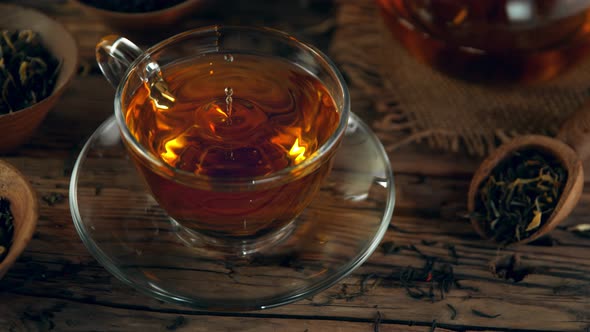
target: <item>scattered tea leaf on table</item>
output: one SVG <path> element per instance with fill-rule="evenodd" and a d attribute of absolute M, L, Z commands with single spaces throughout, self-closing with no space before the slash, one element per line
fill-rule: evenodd
<path fill-rule="evenodd" d="M 381 311 L 377 311 L 376 317 L 375 318 L 373 331 L 375 332 L 379 332 L 381 324 L 382 316 L 380 312 Z"/>
<path fill-rule="evenodd" d="M 590 238 L 590 224 L 579 224 L 567 228 L 567 230 L 581 237 Z"/>
<path fill-rule="evenodd" d="M 52 205 L 58 204 L 64 201 L 65 197 L 64 195 L 60 193 L 53 192 L 51 193 L 42 197 L 42 199 L 50 206 L 54 206 Z"/>
<path fill-rule="evenodd" d="M 433 320 L 429 331 L 432 332 L 436 330 L 437 326 L 437 321 L 435 320 Z"/>
<path fill-rule="evenodd" d="M 446 304 L 448 308 L 449 308 L 451 312 L 451 316 L 450 318 L 451 320 L 455 320 L 455 319 L 457 315 L 457 311 L 455 307 L 450 304 L 446 303 L 448 304 Z"/>
<path fill-rule="evenodd" d="M 186 320 L 184 316 L 177 316 L 174 320 L 174 321 L 167 325 L 166 328 L 169 331 L 173 331 L 178 329 L 186 325 Z"/>
<path fill-rule="evenodd" d="M 396 246 L 393 241 L 388 241 L 381 244 L 381 249 L 384 255 L 387 255 L 394 254 L 400 251 L 401 249 L 401 247 L 400 246 Z"/>
<path fill-rule="evenodd" d="M 537 267 L 529 266 L 523 263 L 519 255 L 513 254 L 500 257 L 496 259 L 490 263 L 490 269 L 492 273 L 498 278 L 507 280 L 511 280 L 516 283 L 521 281 L 527 276 L 537 271 Z"/>
<path fill-rule="evenodd" d="M 493 319 L 498 317 L 502 315 L 500 314 L 490 314 L 474 309 L 471 310 L 473 314 L 480 317 L 489 318 Z"/>
<path fill-rule="evenodd" d="M 421 242 L 422 245 L 428 246 L 432 246 L 437 244 L 439 242 L 435 240 L 428 240 L 422 239 Z"/>

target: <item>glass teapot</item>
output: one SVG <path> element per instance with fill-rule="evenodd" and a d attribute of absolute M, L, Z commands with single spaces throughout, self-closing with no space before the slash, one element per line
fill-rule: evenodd
<path fill-rule="evenodd" d="M 590 50 L 590 0 L 376 0 L 387 27 L 414 57 L 444 72 L 470 80 L 526 82 L 547 80 L 554 77 L 587 55 Z"/>

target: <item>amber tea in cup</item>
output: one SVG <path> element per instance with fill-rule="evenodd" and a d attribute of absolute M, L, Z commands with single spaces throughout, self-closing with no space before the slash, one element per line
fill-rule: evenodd
<path fill-rule="evenodd" d="M 588 55 L 590 48 L 590 0 L 376 0 L 378 4 L 387 27 L 414 57 L 442 71 L 467 80 L 490 82 L 537 82 L 553 78 Z"/>
<path fill-rule="evenodd" d="M 177 100 L 169 107 L 160 108 L 154 100 L 152 88 L 143 84 L 131 95 L 124 114 L 126 123 L 134 138 L 152 154 L 158 157 L 172 168 L 216 179 L 263 177 L 299 164 L 311 156 L 336 131 L 340 116 L 333 99 L 318 79 L 296 65 L 271 57 L 241 54 L 231 55 L 213 54 L 163 69 L 170 94 Z M 316 192 L 329 167 L 327 162 L 309 174 L 283 185 L 261 190 L 227 191 L 214 188 L 195 188 L 162 176 L 140 161 L 140 169 L 161 206 L 176 220 L 188 227 L 212 236 L 256 237 L 283 227 L 299 214 Z"/>
<path fill-rule="evenodd" d="M 343 80 L 334 65 L 320 52 L 283 33 L 268 29 L 213 27 L 188 32 L 164 41 L 139 56 L 118 86 L 115 109 L 124 142 L 154 198 L 180 228 L 187 243 L 205 243 L 234 248 L 247 252 L 255 251 L 258 245 L 280 238 L 292 225 L 295 219 L 309 204 L 330 170 L 332 158 L 346 127 L 349 109 L 348 95 Z M 110 60 L 122 54 L 120 37 L 98 45 L 98 58 L 104 60 L 104 52 Z M 108 77 L 115 67 L 110 63 L 104 73 Z"/>

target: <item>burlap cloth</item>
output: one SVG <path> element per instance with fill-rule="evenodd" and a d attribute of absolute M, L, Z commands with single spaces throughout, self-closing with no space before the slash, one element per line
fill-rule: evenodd
<path fill-rule="evenodd" d="M 395 41 L 383 25 L 380 15 L 373 1 L 364 1 L 341 0 L 338 8 L 334 38 L 329 52 L 345 75 L 351 87 L 354 112 L 358 113 L 369 122 L 389 152 L 408 144 L 424 141 L 434 148 L 481 156 L 486 155 L 499 144 L 517 135 L 531 133 L 554 135 L 565 118 L 581 106 L 589 95 L 590 73 L 590 61 L 577 65 L 574 69 L 552 81 L 537 85 L 495 87 L 471 84 L 448 77 L 415 60 Z"/>

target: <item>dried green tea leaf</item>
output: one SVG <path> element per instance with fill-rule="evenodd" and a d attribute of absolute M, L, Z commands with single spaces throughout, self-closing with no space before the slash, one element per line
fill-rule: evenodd
<path fill-rule="evenodd" d="M 567 228 L 567 230 L 581 237 L 588 238 L 590 238 L 590 224 L 579 224 Z"/>
<path fill-rule="evenodd" d="M 502 244 L 509 244 L 531 236 L 535 232 L 546 222 L 558 202 L 567 181 L 567 172 L 562 164 L 553 156 L 543 151 L 531 148 L 517 151 L 509 155 L 494 168 L 488 178 L 484 179 L 479 188 L 472 217 L 478 220 L 484 228 L 489 237 Z"/>
<path fill-rule="evenodd" d="M 542 215 L 541 211 L 533 211 L 534 215 L 533 219 L 529 224 L 525 230 L 527 232 L 535 229 L 539 227 L 541 223 L 541 219 Z"/>
<path fill-rule="evenodd" d="M 567 228 L 568 231 L 577 232 L 590 232 L 590 224 L 578 224 Z"/>

